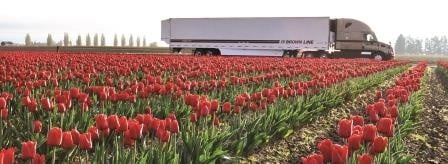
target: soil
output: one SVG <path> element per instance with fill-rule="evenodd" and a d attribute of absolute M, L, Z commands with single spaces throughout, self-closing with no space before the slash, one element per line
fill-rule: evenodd
<path fill-rule="evenodd" d="M 448 91 L 443 86 L 441 76 L 438 76 L 434 71 L 433 66 L 430 70 L 430 77 L 426 95 L 424 99 L 424 108 L 420 116 L 421 120 L 421 124 L 417 127 L 415 132 L 408 137 L 407 143 L 409 152 L 414 158 L 411 163 L 421 164 L 422 163 L 439 163 L 444 164 L 448 163 Z"/>
<path fill-rule="evenodd" d="M 318 151 L 317 146 L 318 142 L 326 138 L 330 138 L 333 142 L 342 144 L 342 140 L 337 135 L 335 130 L 337 126 L 338 120 L 349 117 L 351 115 L 363 115 L 364 110 L 367 105 L 375 101 L 375 89 L 379 89 L 383 90 L 393 85 L 397 77 L 395 77 L 384 82 L 376 88 L 368 90 L 361 94 L 353 100 L 342 105 L 342 106 L 330 110 L 325 114 L 319 117 L 315 122 L 307 124 L 295 130 L 293 134 L 285 139 L 281 139 L 277 141 L 274 141 L 248 156 L 242 163 L 300 163 L 301 157 L 303 157 Z"/>

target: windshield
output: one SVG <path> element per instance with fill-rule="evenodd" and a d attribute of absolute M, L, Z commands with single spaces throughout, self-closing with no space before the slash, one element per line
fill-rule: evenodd
<path fill-rule="evenodd" d="M 377 39 L 374 33 L 368 33 L 364 35 L 364 39 L 367 41 L 377 41 Z"/>

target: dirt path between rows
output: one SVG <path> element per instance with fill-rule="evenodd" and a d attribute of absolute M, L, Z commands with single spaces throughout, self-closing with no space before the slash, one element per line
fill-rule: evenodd
<path fill-rule="evenodd" d="M 349 117 L 351 115 L 363 115 L 364 110 L 367 105 L 375 101 L 375 89 L 381 89 L 383 90 L 393 85 L 398 76 L 397 76 L 384 82 L 377 87 L 366 91 L 362 94 L 358 95 L 355 99 L 349 102 L 345 103 L 340 107 L 329 110 L 329 112 L 321 116 L 314 122 L 303 126 L 298 129 L 290 136 L 285 139 L 275 141 L 263 147 L 263 148 L 248 156 L 245 163 L 300 163 L 300 158 L 308 155 L 314 152 L 317 152 L 317 143 L 326 138 L 331 138 L 334 142 L 342 144 L 342 140 L 336 134 L 336 128 L 338 120 Z"/>
<path fill-rule="evenodd" d="M 419 164 L 426 163 L 433 163 L 448 164 L 448 92 L 442 85 L 441 79 L 434 73 L 434 68 L 429 68 L 430 74 L 428 87 L 428 91 L 424 99 L 424 108 L 420 116 L 421 120 L 421 124 L 416 128 L 416 132 L 412 133 L 408 138 L 407 143 L 409 152 L 415 159 L 410 162 L 413 163 Z"/>

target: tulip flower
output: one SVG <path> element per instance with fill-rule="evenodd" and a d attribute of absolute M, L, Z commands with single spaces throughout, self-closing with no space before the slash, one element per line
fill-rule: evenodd
<path fill-rule="evenodd" d="M 92 126 L 88 128 L 88 133 L 92 134 L 91 135 L 91 139 L 93 140 L 95 140 L 99 139 L 99 132 L 98 128 L 94 127 L 96 126 Z"/>
<path fill-rule="evenodd" d="M 27 160 L 27 159 L 31 159 L 35 156 L 36 152 L 36 142 L 34 141 L 28 141 L 26 142 L 22 142 L 22 159 Z"/>
<path fill-rule="evenodd" d="M 332 148 L 333 144 L 331 140 L 329 139 L 325 139 L 323 140 L 318 144 L 318 148 L 319 150 L 322 154 L 324 158 L 324 161 L 329 162 L 331 160 L 332 152 Z"/>
<path fill-rule="evenodd" d="M 162 129 L 158 129 L 156 133 L 157 133 L 157 136 L 160 140 L 160 142 L 165 143 L 169 141 L 170 137 L 170 131 Z"/>
<path fill-rule="evenodd" d="M 33 123 L 33 132 L 36 133 L 40 133 L 42 129 L 42 124 L 40 120 L 35 120 Z"/>
<path fill-rule="evenodd" d="M 347 138 L 350 137 L 350 136 L 352 132 L 353 125 L 353 121 L 351 120 L 343 119 L 339 121 L 338 126 L 338 131 L 337 131 L 339 136 L 343 138 Z"/>
<path fill-rule="evenodd" d="M 355 115 L 351 117 L 351 120 L 353 120 L 353 124 L 354 126 L 357 125 L 363 126 L 364 124 L 364 118 L 363 117 L 358 115 Z"/>
<path fill-rule="evenodd" d="M 64 113 L 66 110 L 66 105 L 63 103 L 59 103 L 58 102 L 57 107 L 59 113 Z"/>
<path fill-rule="evenodd" d="M 367 113 L 369 117 L 370 121 L 375 122 L 377 122 L 379 120 L 379 116 L 377 111 L 373 108 L 367 108 Z"/>
<path fill-rule="evenodd" d="M 119 126 L 118 130 L 121 132 L 124 132 L 128 130 L 128 121 L 126 117 L 125 116 L 121 116 L 119 119 Z"/>
<path fill-rule="evenodd" d="M 7 103 L 5 98 L 4 97 L 0 97 L 0 109 L 2 109 L 6 108 Z"/>
<path fill-rule="evenodd" d="M 390 118 L 388 118 L 384 117 L 379 120 L 377 124 L 377 128 L 378 132 L 382 133 L 386 136 L 389 137 L 393 137 L 394 133 L 394 127 L 393 120 Z"/>
<path fill-rule="evenodd" d="M 370 147 L 370 153 L 374 155 L 377 154 L 384 152 L 387 146 L 388 142 L 387 138 L 385 137 L 377 136 L 373 141 L 371 146 Z"/>
<path fill-rule="evenodd" d="M 196 113 L 191 113 L 190 116 L 190 122 L 194 123 L 198 121 L 198 118 Z"/>
<path fill-rule="evenodd" d="M 7 108 L 2 108 L 4 109 L 0 109 L 0 115 L 1 119 L 5 120 L 6 118 L 7 120 L 9 112 Z"/>
<path fill-rule="evenodd" d="M 135 144 L 135 140 L 131 137 L 131 133 L 130 130 L 128 130 L 124 132 L 123 144 L 126 146 L 133 146 Z"/>
<path fill-rule="evenodd" d="M 103 114 L 100 114 L 96 116 L 95 119 L 96 123 L 95 121 L 96 126 L 99 130 L 103 130 L 108 128 L 108 125 L 107 116 Z"/>
<path fill-rule="evenodd" d="M 399 112 L 397 106 L 394 105 L 390 107 L 389 110 L 391 117 L 396 118 L 399 116 Z"/>
<path fill-rule="evenodd" d="M 52 146 L 60 146 L 62 143 L 62 130 L 58 127 L 54 127 L 52 128 L 51 128 L 47 135 L 47 145 Z"/>
<path fill-rule="evenodd" d="M 373 164 L 374 159 L 371 155 L 367 154 L 364 154 L 357 157 L 357 159 L 358 162 L 356 163 L 361 164 Z"/>
<path fill-rule="evenodd" d="M 334 164 L 345 164 L 348 158 L 348 148 L 347 146 L 343 146 L 336 144 L 335 143 L 332 147 L 331 154 L 331 163 Z"/>
<path fill-rule="evenodd" d="M 32 159 L 32 164 L 44 164 L 46 163 L 45 159 L 45 155 L 43 154 L 36 154 Z"/>
<path fill-rule="evenodd" d="M 354 126 L 352 131 L 352 135 L 355 134 L 357 134 L 363 136 L 363 126 L 357 125 L 355 126 Z"/>
<path fill-rule="evenodd" d="M 91 133 L 83 133 L 85 134 L 80 134 L 79 137 L 79 148 L 82 150 L 88 150 L 92 149 L 92 142 Z"/>
<path fill-rule="evenodd" d="M 73 139 L 72 134 L 69 130 L 68 132 L 63 132 L 62 148 L 66 149 L 67 150 L 74 148 L 75 146 Z"/>
<path fill-rule="evenodd" d="M 222 111 L 225 113 L 230 113 L 231 111 L 231 103 L 230 102 L 226 102 L 223 104 Z"/>
<path fill-rule="evenodd" d="M 15 148 L 11 147 L 12 148 L 7 148 L 6 150 L 2 150 L 0 153 L 0 155 L 3 155 L 3 164 L 14 164 Z"/>
<path fill-rule="evenodd" d="M 301 160 L 302 164 L 323 164 L 324 162 L 324 158 L 322 154 L 311 154 L 306 157 L 302 157 Z"/>
<path fill-rule="evenodd" d="M 218 100 L 213 100 L 212 102 L 211 100 L 211 105 L 210 109 L 212 112 L 216 112 L 217 111 L 219 107 L 219 103 Z"/>
<path fill-rule="evenodd" d="M 43 109 L 49 111 L 53 110 L 53 105 L 49 98 L 41 98 L 41 102 Z"/>
<path fill-rule="evenodd" d="M 129 129 L 131 137 L 131 138 L 135 140 L 141 138 L 142 136 L 143 125 L 141 124 L 137 121 L 133 120 L 130 120 L 128 121 L 129 125 Z"/>
<path fill-rule="evenodd" d="M 170 126 L 170 131 L 175 134 L 179 132 L 179 125 L 177 120 L 172 120 L 170 123 L 169 128 Z"/>
<path fill-rule="evenodd" d="M 374 105 L 374 107 L 375 111 L 379 114 L 377 115 L 383 116 L 385 115 L 385 111 L 386 107 L 384 102 L 382 101 L 378 101 L 380 102 L 376 102 Z"/>
<path fill-rule="evenodd" d="M 110 115 L 110 117 L 109 115 L 107 119 L 108 125 L 108 127 L 113 130 L 117 129 L 121 126 L 120 125 L 119 119 L 117 115 Z"/>
<path fill-rule="evenodd" d="M 363 140 L 371 142 L 375 139 L 377 131 L 377 127 L 375 125 L 371 124 L 368 124 L 364 126 L 363 131 Z"/>
<path fill-rule="evenodd" d="M 72 136 L 73 142 L 74 144 L 78 145 L 79 144 L 79 140 L 80 132 L 76 129 L 72 129 L 70 132 Z"/>
<path fill-rule="evenodd" d="M 363 137 L 363 136 L 358 134 L 355 134 L 351 135 L 348 139 L 348 145 L 350 149 L 350 151 L 354 151 L 359 149 L 361 146 L 362 141 Z"/>

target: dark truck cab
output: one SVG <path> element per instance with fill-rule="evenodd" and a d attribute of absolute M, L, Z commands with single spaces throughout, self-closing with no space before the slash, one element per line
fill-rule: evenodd
<path fill-rule="evenodd" d="M 335 51 L 328 54 L 330 58 L 333 57 L 345 57 L 343 58 L 351 57 L 355 58 L 357 57 L 370 58 L 378 60 L 389 60 L 394 58 L 394 52 L 392 46 L 388 44 L 378 41 L 375 34 L 368 25 L 360 21 L 353 19 L 345 19 L 332 19 L 330 22 L 330 30 L 333 35 L 333 42 L 332 46 Z"/>

